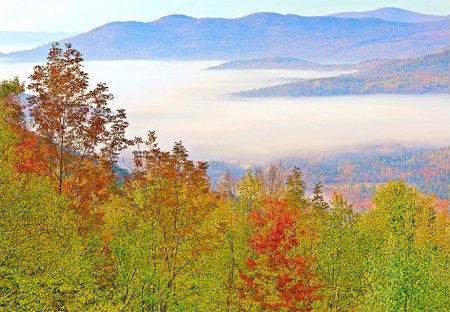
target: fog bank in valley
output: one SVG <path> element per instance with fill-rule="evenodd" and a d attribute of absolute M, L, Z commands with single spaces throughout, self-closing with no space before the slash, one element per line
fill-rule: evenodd
<path fill-rule="evenodd" d="M 85 62 L 85 68 L 90 77 L 90 83 L 106 82 L 115 98 L 112 104 L 113 108 L 126 108 L 130 125 L 127 132 L 129 137 L 144 136 L 150 130 L 156 131 L 160 145 L 163 149 L 170 149 L 175 141 L 182 141 L 194 160 L 216 160 L 250 162 L 275 160 L 282 157 L 302 155 L 309 152 L 383 143 L 394 143 L 431 146 L 447 146 L 450 142 L 450 95 L 398 95 L 249 99 L 230 97 L 229 93 L 296 81 L 300 79 L 321 77 L 342 74 L 305 71 L 273 70 L 203 70 L 221 62 L 109 61 L 99 62 Z M 31 74 L 33 64 L 14 64 L 0 63 L 0 79 L 7 79 L 19 75 L 23 80 Z"/>

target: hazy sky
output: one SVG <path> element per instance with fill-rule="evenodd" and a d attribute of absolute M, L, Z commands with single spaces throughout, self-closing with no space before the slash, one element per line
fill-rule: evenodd
<path fill-rule="evenodd" d="M 136 21 L 149 22 L 171 14 L 183 14 L 198 18 L 205 17 L 215 17 L 234 18 L 257 12 L 275 12 L 283 14 L 289 13 L 306 16 L 325 15 L 340 12 L 373 10 L 384 7 L 397 7 L 421 13 L 440 15 L 450 14 L 450 1 L 446 0 L 318 0 L 127 0 L 38 0 L 1 0 L 1 8 L 0 31 L 47 31 L 84 32 L 113 21 Z"/>

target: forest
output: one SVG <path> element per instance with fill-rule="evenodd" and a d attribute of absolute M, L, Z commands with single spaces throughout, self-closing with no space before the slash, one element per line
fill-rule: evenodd
<path fill-rule="evenodd" d="M 443 200 L 450 198 L 450 147 L 427 149 L 409 148 L 396 144 L 382 144 L 358 148 L 351 152 L 337 153 L 325 156 L 291 157 L 282 159 L 277 162 L 273 162 L 248 168 L 255 173 L 263 171 L 277 170 L 285 176 L 287 172 L 295 167 L 301 168 L 306 187 L 306 193 L 311 194 L 315 183 L 320 182 L 324 185 L 323 189 L 324 197 L 328 199 L 337 191 L 353 204 L 353 208 L 359 210 L 366 209 L 370 204 L 375 190 L 388 181 L 401 179 L 408 184 L 417 188 L 420 192 L 431 193 L 435 194 L 438 199 Z M 222 177 L 226 172 L 234 180 L 245 174 L 246 169 L 236 164 L 214 161 L 210 161 L 207 172 L 212 184 L 215 188 L 220 182 Z"/>
<path fill-rule="evenodd" d="M 64 49 L 54 43 L 44 65 L 35 66 L 27 88 L 34 92 L 24 104 L 19 100 L 26 87 L 17 77 L 0 82 L 0 256 L 0 311 L 398 311 L 449 311 L 450 241 L 449 201 L 430 193 L 424 193 L 402 180 L 390 180 L 377 185 L 366 209 L 359 211 L 342 193 L 334 192 L 329 199 L 324 197 L 324 187 L 326 172 L 312 186 L 312 191 L 308 193 L 303 170 L 299 166 L 287 171 L 277 163 L 265 169 L 248 170 L 239 179 L 226 170 L 214 188 L 207 174 L 208 163 L 191 161 L 183 142 L 175 142 L 171 151 L 160 150 L 155 131 L 149 131 L 146 136 L 128 139 L 125 134 L 128 123 L 125 110 L 112 111 L 107 104 L 113 97 L 106 84 L 100 83 L 90 90 L 88 73 L 83 72 L 83 55 L 67 43 Z M 114 170 L 120 152 L 127 148 L 133 148 L 134 166 L 129 176 L 120 175 Z M 359 173 L 356 167 L 341 165 L 341 176 Z"/>
<path fill-rule="evenodd" d="M 337 69 L 344 67 L 348 70 L 359 70 L 358 72 L 332 77 L 304 80 L 276 86 L 253 90 L 239 92 L 235 95 L 246 97 L 276 97 L 325 96 L 360 95 L 379 94 L 448 94 L 450 81 L 449 74 L 449 66 L 450 50 L 443 51 L 414 58 L 393 60 L 373 60 L 347 65 L 329 65 L 329 67 Z M 288 65 L 321 68 L 320 64 L 310 63 L 303 64 L 298 61 L 288 61 L 283 62 Z M 255 65 L 271 66 L 270 62 L 254 62 Z M 239 62 L 238 63 L 224 64 L 224 68 L 235 65 L 240 66 Z M 243 66 L 250 66 L 253 64 L 245 61 Z"/>

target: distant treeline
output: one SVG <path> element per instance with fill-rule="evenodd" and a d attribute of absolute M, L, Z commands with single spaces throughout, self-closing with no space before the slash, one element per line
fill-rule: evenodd
<path fill-rule="evenodd" d="M 362 148 L 359 152 L 331 155 L 326 157 L 316 158 L 309 157 L 303 158 L 290 158 L 281 160 L 280 164 L 287 172 L 296 166 L 302 170 L 308 192 L 312 192 L 314 183 L 320 182 L 324 184 L 324 192 L 329 196 L 335 192 L 342 194 L 357 208 L 368 207 L 375 190 L 381 185 L 391 180 L 402 179 L 410 185 L 417 187 L 421 192 L 434 193 L 442 200 L 450 198 L 450 147 L 430 150 L 412 150 L 399 146 L 380 146 Z M 221 162 L 210 162 L 208 173 L 212 180 L 212 185 L 217 185 L 221 177 L 226 171 L 230 171 L 236 179 L 245 175 L 245 171 L 242 167 Z M 271 165 L 260 167 L 253 167 L 257 170 L 267 170 Z M 388 153 L 379 151 L 383 149 L 391 151 Z"/>

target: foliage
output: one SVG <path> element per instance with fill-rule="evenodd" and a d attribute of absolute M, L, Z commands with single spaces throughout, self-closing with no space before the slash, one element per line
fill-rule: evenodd
<path fill-rule="evenodd" d="M 325 215 L 323 221 L 320 238 L 316 241 L 312 252 L 317 260 L 314 267 L 315 271 L 319 273 L 321 280 L 327 285 L 323 288 L 319 289 L 319 294 L 322 295 L 322 299 L 313 305 L 321 311 L 349 311 L 358 307 L 358 304 L 364 292 L 364 285 L 361 281 L 365 271 L 363 264 L 365 259 L 365 255 L 361 247 L 356 234 L 355 224 L 358 215 L 353 211 L 353 207 L 347 203 L 341 195 L 335 194 L 330 202 L 330 208 Z"/>
<path fill-rule="evenodd" d="M 157 146 L 155 133 L 150 131 L 147 142 L 137 137 L 136 142 L 138 149 L 135 153 L 136 168 L 134 172 L 134 179 L 128 182 L 124 190 L 126 196 L 122 205 L 112 204 L 107 211 L 121 210 L 107 214 L 111 236 L 111 246 L 115 261 L 116 286 L 118 291 L 117 295 L 124 304 L 123 309 L 145 309 L 165 311 L 171 309 L 185 309 L 186 305 L 192 305 L 203 290 L 201 275 L 203 268 L 199 265 L 205 254 L 210 252 L 216 228 L 209 220 L 216 208 L 216 199 L 210 188 L 206 173 L 206 164 L 202 163 L 195 164 L 187 158 L 187 153 L 181 143 L 176 143 L 171 153 L 161 151 Z M 142 143 L 147 146 L 148 150 L 141 150 Z"/>
<path fill-rule="evenodd" d="M 447 309 L 450 304 L 448 294 L 449 290 L 448 277 L 450 265 L 448 236 L 444 240 L 442 235 L 448 235 L 449 231 L 448 214 L 436 214 L 436 205 L 433 197 L 424 197 L 415 189 L 400 181 L 394 182 L 390 181 L 376 192 L 374 199 L 374 208 L 362 217 L 360 224 L 363 238 L 366 244 L 365 278 L 368 288 L 364 295 L 365 303 L 361 310 L 368 311 L 380 310 L 387 311 L 418 311 L 422 310 L 443 311 Z"/>
<path fill-rule="evenodd" d="M 40 164 L 55 185 L 59 195 L 65 194 L 78 199 L 77 207 L 83 215 L 89 213 L 81 208 L 86 200 L 91 199 L 93 195 L 89 190 L 95 190 L 99 195 L 101 189 L 107 187 L 111 180 L 103 181 L 112 173 L 104 174 L 108 167 L 114 164 L 119 151 L 125 148 L 128 142 L 123 135 L 127 125 L 125 112 L 123 109 L 113 113 L 107 104 L 113 97 L 108 91 L 106 84 L 100 83 L 92 90 L 88 90 L 88 75 L 82 69 L 83 59 L 81 53 L 74 49 L 68 43 L 64 52 L 56 42 L 51 48 L 45 65 L 34 66 L 34 72 L 30 77 L 31 83 L 28 87 L 37 94 L 28 97 L 28 106 L 33 125 L 39 138 L 41 152 Z M 87 186 L 88 180 L 97 183 Z"/>
<path fill-rule="evenodd" d="M 87 91 L 87 76 L 81 69 L 81 55 L 69 45 L 64 53 L 56 44 L 51 51 L 47 65 L 35 68 L 33 88 L 39 92 L 31 98 L 30 111 L 36 127 L 29 130 L 18 95 L 23 91 L 23 85 L 18 78 L 0 83 L 0 311 L 262 311 L 446 311 L 450 305 L 448 279 L 450 275 L 450 220 L 448 210 L 448 198 L 422 193 L 402 180 L 383 181 L 396 175 L 426 188 L 437 184 L 435 179 L 441 179 L 439 190 L 448 195 L 449 149 L 388 157 L 324 159 L 318 164 L 305 163 L 303 172 L 296 166 L 289 172 L 279 163 L 249 171 L 239 180 L 228 171 L 216 189 L 212 189 L 206 172 L 208 165 L 202 162 L 193 163 L 181 142 L 175 143 L 171 151 L 162 151 L 156 142 L 155 132 L 149 132 L 147 139 L 135 138 L 134 169 L 120 184 L 110 170 L 118 151 L 127 143 L 123 135 L 127 124 L 123 113 L 114 114 L 105 106 L 109 96 L 106 86 L 102 84 L 92 91 Z M 373 197 L 366 197 L 370 209 L 357 212 L 344 195 L 335 193 L 328 202 L 329 192 L 346 181 L 343 190 L 377 187 Z M 304 182 L 304 176 L 315 181 Z"/>
<path fill-rule="evenodd" d="M 252 249 L 251 256 L 246 259 L 246 268 L 240 270 L 240 275 L 245 285 L 244 298 L 248 298 L 257 303 L 258 310 L 299 311 L 312 311 L 312 303 L 320 298 L 315 293 L 320 286 L 311 283 L 314 276 L 310 269 L 312 259 L 299 253 L 297 248 L 299 244 L 297 236 L 302 234 L 296 231 L 295 223 L 299 215 L 299 210 L 288 206 L 285 201 L 274 201 L 267 198 L 261 208 L 252 210 L 249 215 L 249 221 L 253 229 L 252 235 L 249 242 Z"/>
<path fill-rule="evenodd" d="M 0 311 L 82 310 L 87 304 L 95 305 L 94 291 L 97 287 L 88 250 L 83 246 L 77 230 L 78 221 L 75 215 L 67 211 L 70 201 L 66 198 L 58 196 L 45 178 L 27 173 L 19 172 L 15 164 L 21 162 L 21 154 L 16 152 L 18 137 L 5 121 L 8 110 L 0 110 L 0 253 Z"/>

